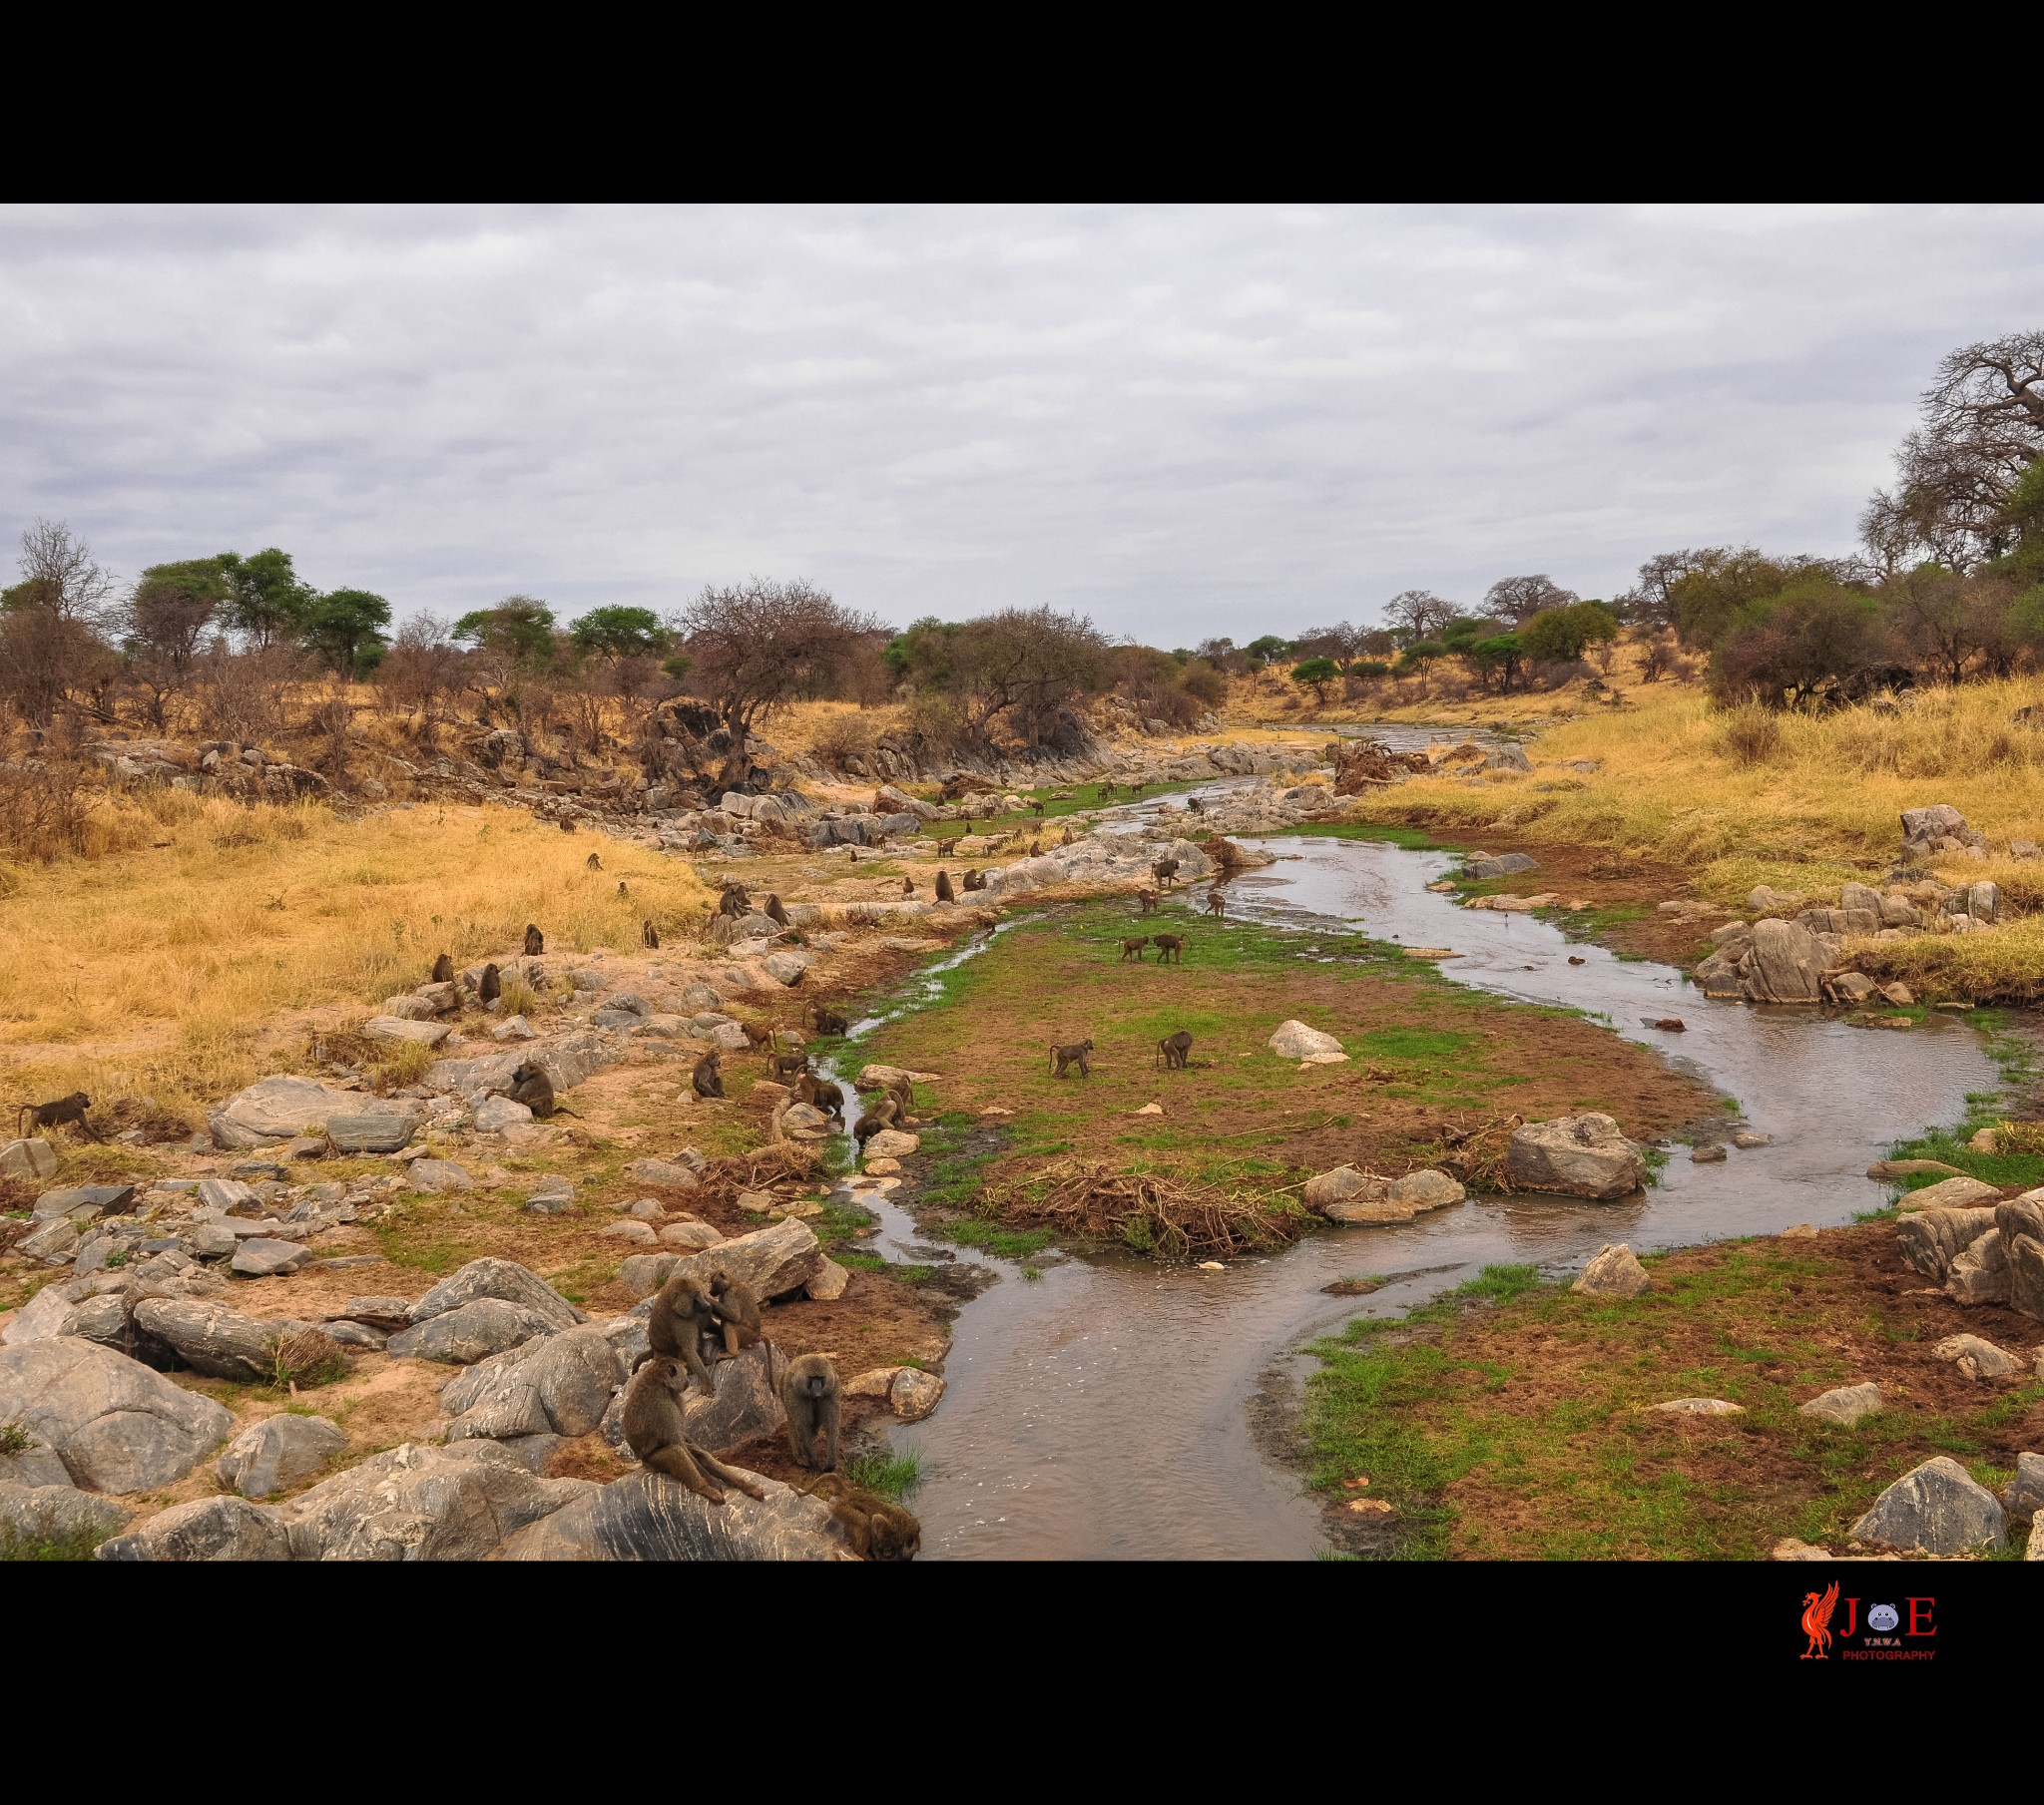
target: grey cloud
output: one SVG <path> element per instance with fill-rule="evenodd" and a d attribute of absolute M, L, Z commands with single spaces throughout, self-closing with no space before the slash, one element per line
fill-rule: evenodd
<path fill-rule="evenodd" d="M 406 611 L 458 612 L 520 589 L 571 613 L 612 601 L 671 608 L 710 580 L 798 571 L 892 620 L 1047 601 L 1163 644 L 1364 614 L 1410 584 L 1472 599 L 1502 573 L 1539 568 L 1584 593 L 1613 594 L 1651 551 L 1736 538 L 1788 550 L 1842 551 L 1938 356 L 1953 344 L 2034 324 L 2044 260 L 2039 209 L 1811 210 L 273 210 L 0 211 L 0 476 L 14 517 L 65 517 L 116 565 L 282 543 L 315 582 L 376 587 Z"/>

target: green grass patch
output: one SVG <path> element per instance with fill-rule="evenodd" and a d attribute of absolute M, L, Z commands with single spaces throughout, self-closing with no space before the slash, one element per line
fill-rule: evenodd
<path fill-rule="evenodd" d="M 866 1454 L 844 1463 L 840 1470 L 848 1483 L 898 1503 L 919 1487 L 922 1479 L 923 1459 L 917 1450 Z"/>

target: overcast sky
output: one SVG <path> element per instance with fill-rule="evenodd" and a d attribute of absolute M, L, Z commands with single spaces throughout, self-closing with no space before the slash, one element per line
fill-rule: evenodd
<path fill-rule="evenodd" d="M 2044 322 L 2044 209 L 1273 209 L 0 210 L 0 474 L 9 522 L 63 518 L 124 576 L 160 560 L 280 544 L 319 587 L 357 586 L 447 617 L 523 591 L 569 617 L 617 601 L 671 611 L 710 582 L 800 574 L 893 623 L 1046 602 L 1166 647 L 1368 617 L 1408 586 L 1473 603 L 1498 576 L 1538 571 L 1585 595 L 1615 595 L 1654 551 L 1733 540 L 1783 552 L 1842 553 L 1942 352 Z"/>

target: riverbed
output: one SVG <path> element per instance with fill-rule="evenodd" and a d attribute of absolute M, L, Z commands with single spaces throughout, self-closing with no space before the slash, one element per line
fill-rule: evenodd
<path fill-rule="evenodd" d="M 1642 1250 L 1848 1220 L 1884 1200 L 1863 1170 L 1893 1139 L 1963 1116 L 1967 1093 L 1992 1089 L 1998 1074 L 1966 1024 L 1936 1017 L 1907 1032 L 1859 1029 L 1815 1011 L 1708 1002 L 1673 969 L 1566 942 L 1559 929 L 1526 915 L 1466 910 L 1424 888 L 1454 864 L 1448 853 L 1407 851 L 1384 843 L 1301 836 L 1259 839 L 1278 859 L 1230 883 L 1230 912 L 1308 934 L 1337 929 L 1459 953 L 1439 966 L 1443 978 L 1523 1001 L 1583 1009 L 1737 1101 L 1741 1123 L 1773 1135 L 1773 1143 L 1698 1166 L 1676 1147 L 1656 1186 L 1628 1204 L 1485 1194 L 1406 1224 L 1327 1229 L 1273 1257 L 1237 1260 L 1218 1272 L 1108 1255 L 1044 1263 L 1040 1277 L 972 1252 L 1002 1278 L 962 1311 L 945 1369 L 948 1391 L 936 1416 L 894 1436 L 922 1453 L 924 1480 L 914 1499 L 927 1559 L 1300 1559 L 1325 1546 L 1319 1508 L 1292 1472 L 1264 1458 L 1252 1421 L 1283 1405 L 1313 1363 L 1295 1349 L 1359 1314 L 1397 1314 L 1493 1262 L 1533 1262 L 1554 1273 L 1578 1266 L 1608 1240 Z M 907 1212 L 883 1201 L 878 1249 L 899 1260 L 928 1256 Z M 1326 1296 L 1328 1282 L 1372 1273 L 1397 1279 L 1366 1299 Z M 1645 1024 L 1678 1015 L 1688 1031 L 1674 1036 Z"/>

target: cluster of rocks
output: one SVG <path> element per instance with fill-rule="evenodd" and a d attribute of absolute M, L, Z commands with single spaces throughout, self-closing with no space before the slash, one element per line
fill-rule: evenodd
<path fill-rule="evenodd" d="M 1898 1246 L 1905 1261 L 1962 1305 L 1997 1303 L 2044 1321 L 2044 1188 L 2004 1200 L 1998 1187 L 1960 1175 L 1910 1193 L 1901 1199 L 1897 1231 Z"/>
<path fill-rule="evenodd" d="M 92 755 L 112 779 L 125 784 L 166 785 L 199 793 L 231 796 L 243 800 L 286 801 L 326 793 L 327 778 L 256 747 L 223 740 L 202 741 L 193 746 L 162 738 L 108 742 L 95 747 Z"/>

